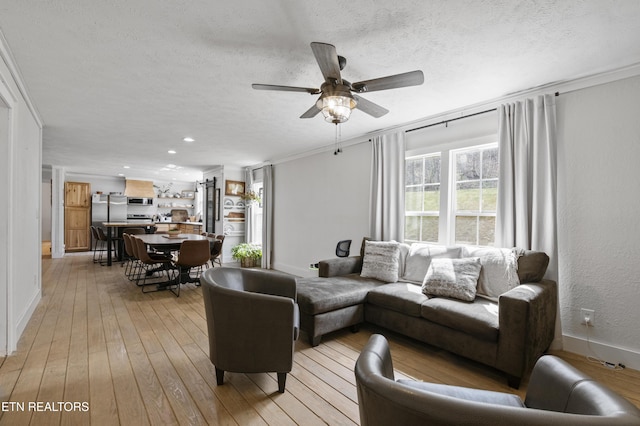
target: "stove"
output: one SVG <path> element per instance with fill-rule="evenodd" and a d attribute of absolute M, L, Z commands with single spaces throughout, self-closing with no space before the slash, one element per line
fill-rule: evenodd
<path fill-rule="evenodd" d="M 127 214 L 127 221 L 132 222 L 152 222 L 153 218 L 153 216 L 145 214 Z"/>

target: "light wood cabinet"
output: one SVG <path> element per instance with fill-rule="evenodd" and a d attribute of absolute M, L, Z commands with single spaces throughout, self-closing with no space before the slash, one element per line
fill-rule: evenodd
<path fill-rule="evenodd" d="M 201 232 L 201 224 L 189 224 L 183 223 L 179 225 L 180 232 L 186 234 L 200 234 Z"/>
<path fill-rule="evenodd" d="M 167 232 L 171 228 L 178 228 L 181 234 L 200 234 L 202 229 L 202 223 L 195 223 L 191 224 L 185 223 L 174 224 L 164 223 L 156 223 L 155 225 L 157 228 L 156 232 Z"/>
<path fill-rule="evenodd" d="M 65 214 L 64 220 L 65 236 L 65 252 L 87 251 L 90 250 L 91 244 L 90 232 L 91 214 L 91 192 L 89 183 L 73 182 L 65 182 L 65 206 L 64 210 Z"/>

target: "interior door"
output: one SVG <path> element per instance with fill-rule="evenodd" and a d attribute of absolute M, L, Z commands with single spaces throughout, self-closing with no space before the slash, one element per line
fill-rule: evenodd
<path fill-rule="evenodd" d="M 90 183 L 74 182 L 65 182 L 65 206 L 64 211 L 65 215 L 64 219 L 65 235 L 65 251 L 69 252 L 82 251 L 89 251 L 91 245 L 90 234 L 91 212 L 90 187 Z"/>
<path fill-rule="evenodd" d="M 210 184 L 208 182 L 205 186 L 205 218 L 206 232 L 211 233 L 216 233 L 215 226 L 217 218 L 216 212 L 218 199 L 216 201 L 216 186 L 215 181 Z"/>

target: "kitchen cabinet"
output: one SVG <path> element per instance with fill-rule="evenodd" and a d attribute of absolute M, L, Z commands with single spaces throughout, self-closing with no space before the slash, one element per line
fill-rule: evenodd
<path fill-rule="evenodd" d="M 179 225 L 179 229 L 181 233 L 190 234 L 200 234 L 201 232 L 202 224 L 196 224 L 182 223 L 180 224 Z"/>
<path fill-rule="evenodd" d="M 65 252 L 89 251 L 91 246 L 90 232 L 91 214 L 91 191 L 89 183 L 75 182 L 65 182 L 64 222 L 65 248 Z"/>
<path fill-rule="evenodd" d="M 195 222 L 189 223 L 181 222 L 183 223 L 156 223 L 155 226 L 157 227 L 156 232 L 166 232 L 170 229 L 178 228 L 179 232 L 183 234 L 200 234 L 202 231 L 202 223 Z"/>

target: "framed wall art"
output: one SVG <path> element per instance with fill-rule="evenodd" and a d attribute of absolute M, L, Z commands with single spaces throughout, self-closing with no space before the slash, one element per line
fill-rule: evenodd
<path fill-rule="evenodd" d="M 245 191 L 245 182 L 241 181 L 225 180 L 225 195 L 240 196 L 244 195 Z"/>

